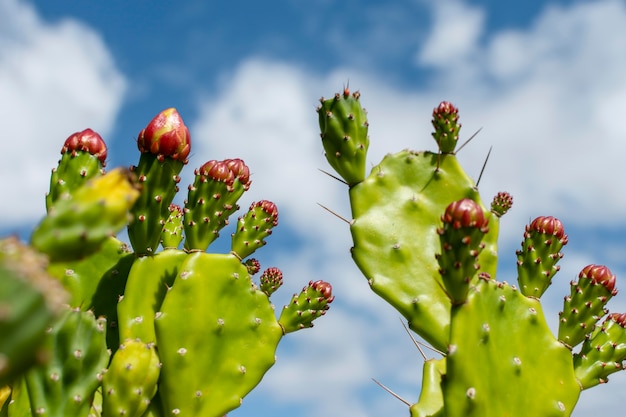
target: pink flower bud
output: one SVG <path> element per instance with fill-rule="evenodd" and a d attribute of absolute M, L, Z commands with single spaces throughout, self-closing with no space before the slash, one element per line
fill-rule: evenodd
<path fill-rule="evenodd" d="M 475 201 L 467 198 L 453 202 L 449 205 L 448 205 L 442 218 L 443 222 L 451 225 L 455 229 L 470 227 L 481 229 L 482 231 L 487 232 L 489 221 L 486 217 L 481 207 Z"/>
<path fill-rule="evenodd" d="M 105 143 L 100 135 L 91 129 L 88 128 L 80 132 L 77 132 L 69 136 L 66 140 L 61 151 L 62 155 L 68 152 L 72 152 L 72 156 L 75 156 L 76 151 L 84 151 L 89 153 L 99 159 L 103 166 L 105 166 L 105 162 L 107 155 L 107 148 Z"/>
<path fill-rule="evenodd" d="M 181 117 L 175 108 L 170 108 L 163 111 L 153 118 L 151 122 L 140 132 L 137 142 L 139 150 L 143 153 L 149 152 L 156 155 L 161 161 L 166 157 L 181 161 L 186 164 L 190 151 L 191 141 L 189 132 Z"/>

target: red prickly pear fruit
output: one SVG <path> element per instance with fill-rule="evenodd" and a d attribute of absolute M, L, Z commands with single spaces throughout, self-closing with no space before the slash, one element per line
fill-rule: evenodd
<path fill-rule="evenodd" d="M 186 163 L 190 151 L 191 141 L 189 131 L 184 123 L 182 118 L 175 108 L 169 108 L 156 115 L 152 120 L 140 133 L 138 137 L 137 144 L 141 153 L 151 153 L 157 155 L 160 161 L 166 157 Z"/>
<path fill-rule="evenodd" d="M 501 217 L 508 212 L 511 208 L 513 204 L 513 197 L 507 192 L 498 192 L 494 198 L 491 204 L 491 212 L 497 216 L 497 217 Z"/>
<path fill-rule="evenodd" d="M 321 280 L 313 282 L 311 280 L 306 288 L 305 286 L 300 294 L 294 294 L 289 305 L 284 307 L 280 317 L 279 322 L 285 334 L 305 328 L 309 327 L 313 327 L 313 321 L 326 313 L 330 306 L 329 305 L 334 300 L 331 283 Z"/>
<path fill-rule="evenodd" d="M 282 272 L 279 268 L 271 267 L 266 269 L 263 273 L 260 278 L 260 288 L 268 297 L 272 295 L 283 283 L 283 276 Z"/>
<path fill-rule="evenodd" d="M 71 152 L 74 157 L 77 151 L 84 151 L 96 157 L 101 163 L 103 167 L 106 165 L 107 149 L 106 145 L 101 136 L 93 130 L 88 128 L 80 132 L 77 132 L 69 136 L 66 140 L 61 151 L 62 154 Z"/>
<path fill-rule="evenodd" d="M 436 131 L 432 134 L 438 145 L 441 153 L 453 153 L 459 138 L 459 131 L 461 126 L 458 122 L 459 117 L 457 108 L 451 103 L 443 100 L 433 111 L 433 115 L 432 124 Z"/>

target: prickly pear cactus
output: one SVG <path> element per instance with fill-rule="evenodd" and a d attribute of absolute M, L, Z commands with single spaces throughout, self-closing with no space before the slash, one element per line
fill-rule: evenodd
<path fill-rule="evenodd" d="M 511 416 L 570 416 L 582 390 L 607 381 L 607 376 L 623 368 L 626 315 L 611 314 L 601 323 L 607 312 L 605 304 L 615 293 L 615 278 L 605 266 L 590 265 L 583 270 L 565 300 L 557 338 L 549 330 L 539 299 L 559 269 L 557 263 L 563 256 L 561 249 L 568 241 L 561 222 L 553 217 L 538 217 L 526 227 L 522 247 L 517 253 L 518 286 L 496 279 L 497 241 L 500 218 L 512 207 L 512 196 L 500 192 L 486 208 L 473 180 L 462 170 L 455 153 L 460 129 L 458 110 L 451 103 L 443 102 L 433 110 L 434 138 L 439 148 L 437 152 L 404 150 L 387 156 L 365 176 L 364 163 L 368 140 L 361 140 L 358 151 L 347 152 L 356 120 L 360 120 L 361 133 L 366 131 L 359 93 L 351 94 L 347 90 L 327 100 L 322 97 L 318 110 L 323 145 L 329 163 L 349 187 L 352 219 L 349 223 L 354 245 L 351 254 L 373 291 L 395 307 L 407 320 L 411 328 L 442 353 L 443 357 L 425 361 L 420 398 L 409 408 L 412 417 Z M 580 350 L 573 354 L 573 349 L 582 342 Z M 345 133 L 337 133 L 343 125 Z"/>
<path fill-rule="evenodd" d="M 172 204 L 191 145 L 190 133 L 176 110 L 171 108 L 160 113 L 139 133 L 137 144 L 141 154 L 137 166 L 104 172 L 108 149 L 100 136 L 89 129 L 71 135 L 63 146 L 58 168 L 54 168 L 46 201 L 47 214 L 31 235 L 31 247 L 8 240 L 0 242 L 0 297 L 1 316 L 0 365 L 0 409 L 13 416 L 159 416 L 168 415 L 219 417 L 238 406 L 274 363 L 277 345 L 285 334 L 311 326 L 313 321 L 325 313 L 333 299 L 331 285 L 323 281 L 310 282 L 277 319 L 270 297 L 282 285 L 282 274 L 277 267 L 267 268 L 257 283 L 253 277 L 262 267 L 251 255 L 263 246 L 278 223 L 278 206 L 264 199 L 251 204 L 249 210 L 238 218 L 229 253 L 206 253 L 238 208 L 237 202 L 250 187 L 250 170 L 240 158 L 207 162 L 195 171 L 195 180 L 188 188 L 184 207 Z M 130 247 L 114 235 L 126 225 Z"/>

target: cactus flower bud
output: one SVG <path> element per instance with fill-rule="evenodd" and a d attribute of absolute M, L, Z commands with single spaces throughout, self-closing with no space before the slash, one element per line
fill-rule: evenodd
<path fill-rule="evenodd" d="M 604 286 L 611 294 L 613 296 L 617 294 L 617 289 L 615 288 L 616 276 L 605 266 L 591 264 L 582 269 L 579 275 L 579 278 L 587 278 L 591 279 L 592 284 L 600 284 Z"/>
<path fill-rule="evenodd" d="M 179 160 L 186 164 L 190 151 L 191 141 L 189 132 L 180 115 L 175 108 L 170 108 L 163 111 L 153 118 L 151 122 L 140 132 L 137 142 L 140 152 L 145 153 L 149 152 L 158 156 L 159 160 L 169 157 L 175 160 Z"/>
<path fill-rule="evenodd" d="M 552 235 L 560 239 L 562 244 L 565 245 L 567 242 L 567 235 L 565 234 L 563 225 L 560 220 L 554 217 L 550 216 L 539 216 L 531 222 L 531 223 L 527 228 L 527 232 L 531 230 L 548 235 Z"/>
<path fill-rule="evenodd" d="M 480 206 L 473 200 L 466 198 L 452 203 L 447 207 L 442 219 L 443 222 L 452 225 L 453 229 L 467 228 L 469 227 L 481 229 L 485 233 L 488 229 L 489 220 L 485 216 L 484 212 Z"/>
<path fill-rule="evenodd" d="M 248 258 L 244 263 L 250 275 L 254 275 L 258 273 L 260 271 L 261 265 L 259 261 L 255 258 Z"/>
<path fill-rule="evenodd" d="M 319 280 L 314 282 L 310 281 L 308 286 L 304 287 L 300 294 L 294 294 L 289 305 L 284 307 L 280 317 L 279 322 L 285 334 L 305 328 L 313 327 L 313 321 L 326 313 L 330 306 L 329 305 L 334 299 L 332 292 L 332 286 L 327 282 Z"/>
<path fill-rule="evenodd" d="M 235 179 L 238 179 L 243 186 L 246 191 L 249 189 L 251 182 L 250 177 L 250 173 L 249 169 L 243 160 L 236 158 L 234 159 L 228 159 L 224 161 L 224 162 L 232 173 Z"/>
<path fill-rule="evenodd" d="M 309 284 L 313 289 L 319 292 L 324 299 L 329 303 L 330 303 L 334 300 L 334 296 L 332 296 L 332 287 L 330 283 L 320 280 L 319 280 Z"/>
<path fill-rule="evenodd" d="M 260 289 L 269 296 L 275 292 L 283 283 L 283 276 L 282 272 L 279 268 L 271 267 L 266 269 L 263 273 L 260 278 Z"/>
<path fill-rule="evenodd" d="M 105 162 L 107 155 L 107 147 L 101 136 L 96 132 L 89 128 L 79 132 L 77 132 L 69 136 L 62 147 L 61 154 L 71 152 L 74 157 L 77 151 L 84 151 L 94 156 L 105 166 Z"/>
<path fill-rule="evenodd" d="M 513 197 L 507 192 L 498 192 L 494 198 L 491 204 L 491 212 L 495 214 L 497 217 L 501 217 L 509 211 L 512 206 L 513 202 Z"/>
<path fill-rule="evenodd" d="M 436 131 L 432 134 L 439 146 L 440 153 L 453 153 L 459 138 L 459 131 L 461 126 L 458 122 L 459 118 L 458 113 L 458 109 L 451 103 L 443 100 L 433 111 L 433 115 L 432 124 Z"/>

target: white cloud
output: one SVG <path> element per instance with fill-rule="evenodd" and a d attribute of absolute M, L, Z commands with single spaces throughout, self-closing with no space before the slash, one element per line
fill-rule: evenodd
<path fill-rule="evenodd" d="M 50 171 L 57 163 L 64 140 L 72 133 L 90 127 L 99 132 L 105 139 L 111 129 L 125 90 L 125 80 L 117 70 L 100 36 L 91 29 L 73 20 L 66 20 L 52 24 L 44 22 L 29 3 L 14 0 L 0 0 L 0 107 L 3 129 L 3 151 L 0 157 L 0 192 L 3 197 L 0 201 L 0 209 L 5 227 L 31 223 L 44 214 L 44 196 L 47 191 Z"/>
<path fill-rule="evenodd" d="M 432 28 L 417 56 L 417 60 L 420 65 L 432 66 L 442 68 L 455 66 L 465 59 L 474 56 L 484 29 L 485 12 L 481 9 L 470 5 L 460 0 L 443 0 L 431 3 L 433 21 Z"/>

